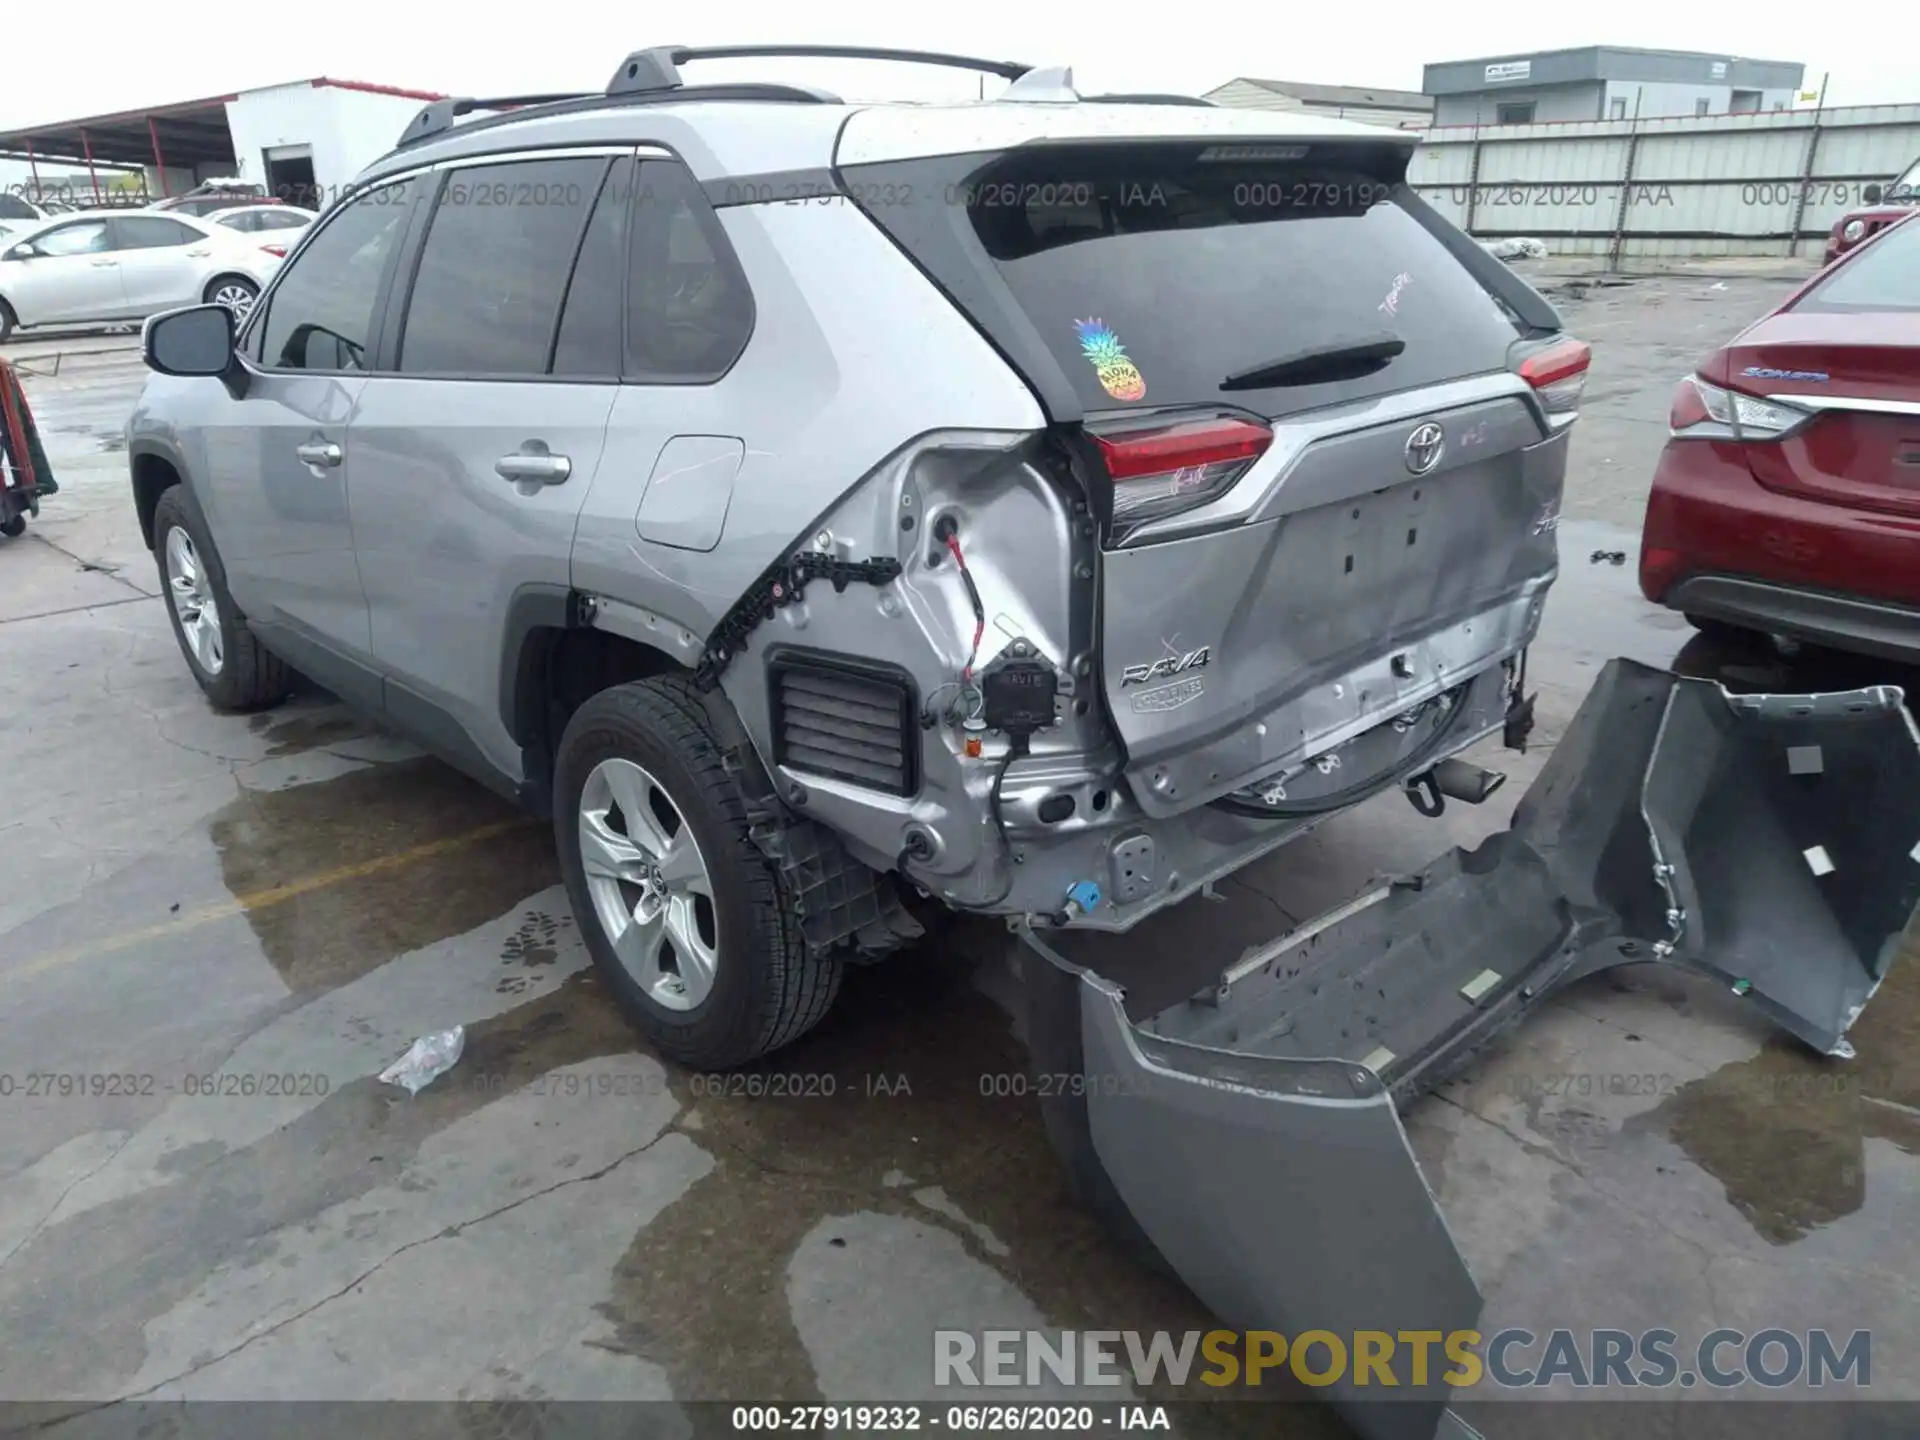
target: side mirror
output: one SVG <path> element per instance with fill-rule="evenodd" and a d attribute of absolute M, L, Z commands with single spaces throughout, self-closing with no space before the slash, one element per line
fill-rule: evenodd
<path fill-rule="evenodd" d="M 1868 204 L 1877 204 L 1881 202 L 1884 194 L 1883 187 L 1876 183 L 1869 183 L 1862 188 L 1862 202 Z"/>
<path fill-rule="evenodd" d="M 19 260 L 27 260 L 35 257 L 40 253 L 32 242 L 22 242 L 11 249 L 5 258 Z"/>
<path fill-rule="evenodd" d="M 146 322 L 142 338 L 143 357 L 148 367 L 161 374 L 173 376 L 222 378 L 236 398 L 244 394 L 246 373 L 236 354 L 234 316 L 224 305 L 205 304 L 155 315 Z"/>

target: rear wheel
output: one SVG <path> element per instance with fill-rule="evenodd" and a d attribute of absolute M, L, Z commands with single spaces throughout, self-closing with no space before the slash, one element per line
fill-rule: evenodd
<path fill-rule="evenodd" d="M 17 538 L 25 533 L 27 526 L 27 519 L 24 515 L 17 514 L 0 522 L 0 535 L 9 538 Z"/>
<path fill-rule="evenodd" d="M 17 318 L 11 308 L 4 300 L 0 300 L 0 343 L 4 343 L 11 338 L 14 331 L 17 327 Z"/>
<path fill-rule="evenodd" d="M 247 318 L 259 294 L 259 288 L 250 280 L 242 276 L 226 275 L 217 278 L 208 284 L 204 297 L 207 302 L 221 305 L 233 314 L 236 326 Z"/>
<path fill-rule="evenodd" d="M 291 691 L 292 672 L 255 639 L 227 592 L 218 556 L 177 485 L 163 492 L 153 515 L 154 546 L 160 581 L 169 600 L 169 615 L 176 638 L 197 684 L 217 708 L 238 711 L 256 710 L 279 703 Z"/>
<path fill-rule="evenodd" d="M 592 959 L 629 1019 L 664 1055 L 700 1069 L 739 1066 L 798 1038 L 822 1019 L 839 987 L 843 964 L 837 956 L 810 956 L 780 876 L 752 842 L 742 791 L 728 772 L 701 700 L 686 679 L 662 677 L 614 687 L 588 699 L 569 721 L 555 760 L 554 816 L 562 871 Z"/>

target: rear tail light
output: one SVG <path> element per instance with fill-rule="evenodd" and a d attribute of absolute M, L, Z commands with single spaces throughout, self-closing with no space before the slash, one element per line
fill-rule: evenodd
<path fill-rule="evenodd" d="M 278 258 L 284 258 L 287 252 L 286 246 L 278 244 L 269 244 L 261 247 L 263 251 Z"/>
<path fill-rule="evenodd" d="M 1805 421 L 1811 413 L 1797 407 L 1716 386 L 1693 375 L 1679 382 L 1670 409 L 1670 433 L 1674 438 L 1727 439 L 1739 441 L 1763 441 L 1776 439 Z"/>
<path fill-rule="evenodd" d="M 1212 416 L 1093 436 L 1113 485 L 1113 522 L 1116 533 L 1205 505 L 1227 491 L 1271 445 L 1274 432 L 1265 424 L 1237 417 Z"/>
<path fill-rule="evenodd" d="M 1552 428 L 1562 429 L 1576 418 L 1591 360 L 1591 349 L 1586 343 L 1570 338 L 1564 338 L 1528 355 L 1518 366 L 1518 372 L 1535 392 Z"/>

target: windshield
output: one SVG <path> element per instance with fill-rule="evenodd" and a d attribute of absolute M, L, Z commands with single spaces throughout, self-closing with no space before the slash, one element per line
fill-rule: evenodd
<path fill-rule="evenodd" d="M 1902 175 L 1891 184 L 1883 198 L 1890 201 L 1912 201 L 1920 198 L 1920 159 L 1917 159 Z"/>
<path fill-rule="evenodd" d="M 1920 312 L 1920 216 L 1892 224 L 1876 241 L 1861 248 L 1847 263 L 1834 266 L 1824 279 L 1792 308 L 1805 313 Z"/>

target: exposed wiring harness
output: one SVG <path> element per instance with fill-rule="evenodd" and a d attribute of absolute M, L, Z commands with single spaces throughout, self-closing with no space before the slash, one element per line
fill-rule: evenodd
<path fill-rule="evenodd" d="M 1027 754 L 1029 750 L 1029 738 L 1023 734 L 1010 737 L 1008 749 L 998 765 L 989 794 L 989 807 L 1005 869 L 1004 881 L 997 893 L 979 902 L 981 907 L 988 908 L 1004 902 L 1015 886 L 1015 860 L 1011 842 L 1008 836 L 1001 806 L 1001 792 L 1006 775 L 1014 760 Z"/>
<path fill-rule="evenodd" d="M 968 658 L 962 670 L 962 683 L 971 686 L 974 667 L 983 638 L 986 625 L 986 615 L 983 601 L 976 584 L 968 569 L 959 541 L 957 530 L 951 530 L 945 535 L 944 544 L 953 557 L 968 595 L 975 618 L 975 626 Z"/>

